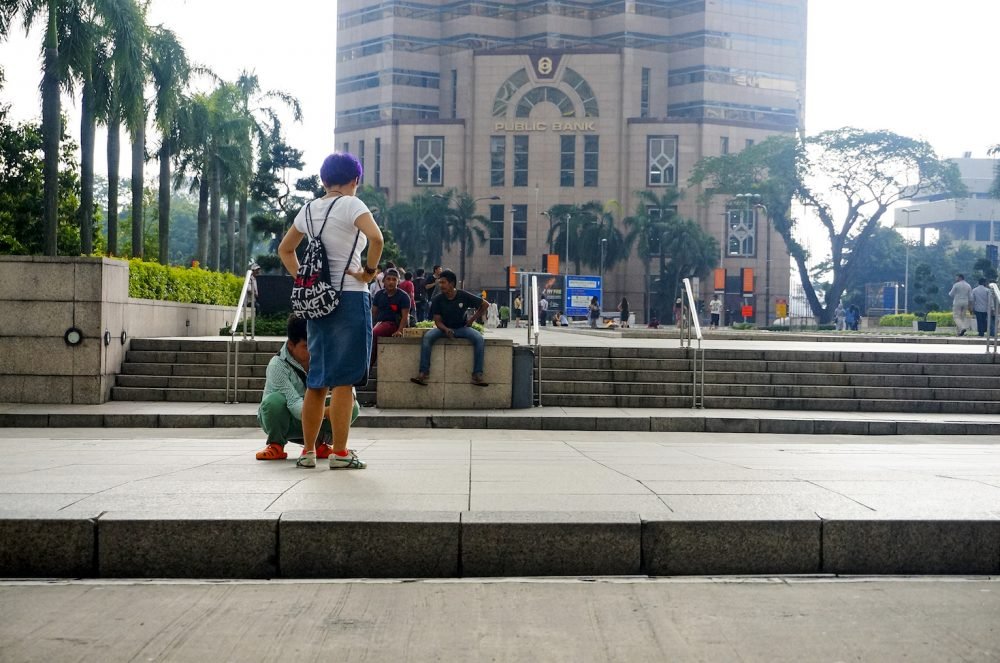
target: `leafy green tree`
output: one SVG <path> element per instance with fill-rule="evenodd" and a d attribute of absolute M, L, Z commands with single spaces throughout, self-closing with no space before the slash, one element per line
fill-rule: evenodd
<path fill-rule="evenodd" d="M 646 314 L 646 320 L 650 319 L 650 280 L 652 255 L 660 253 L 661 238 L 666 224 L 676 216 L 676 207 L 681 193 L 675 188 L 671 187 L 658 194 L 650 190 L 635 191 L 638 210 L 636 214 L 625 218 L 624 223 L 627 232 L 625 239 L 627 250 L 630 254 L 633 246 L 644 267 L 643 290 L 644 300 L 643 309 Z"/>
<path fill-rule="evenodd" d="M 155 91 L 154 119 L 161 136 L 160 146 L 157 152 L 159 169 L 157 207 L 159 244 L 157 248 L 158 259 L 161 264 L 168 264 L 170 257 L 171 206 L 172 198 L 172 161 L 180 142 L 179 134 L 181 127 L 178 119 L 184 91 L 191 74 L 191 67 L 184 49 L 174 32 L 162 26 L 154 26 L 149 31 L 149 68 Z"/>
<path fill-rule="evenodd" d="M 465 287 L 466 261 L 467 255 L 473 254 L 476 244 L 481 244 L 486 241 L 490 223 L 486 217 L 476 214 L 476 200 L 467 192 L 457 192 L 453 189 L 449 189 L 443 194 L 436 194 L 436 198 L 444 202 L 445 248 L 450 250 L 452 245 L 458 243 L 459 261 L 459 288 Z"/>
<path fill-rule="evenodd" d="M 859 259 L 884 215 L 898 202 L 931 191 L 943 191 L 955 196 L 965 195 L 956 165 L 938 158 L 930 144 L 883 130 L 870 132 L 848 127 L 821 133 L 803 140 L 785 136 L 772 137 L 737 154 L 704 159 L 696 165 L 690 181 L 692 185 L 705 185 L 705 200 L 714 195 L 759 194 L 767 207 L 771 224 L 782 237 L 798 270 L 805 294 L 814 313 L 821 322 L 829 321 L 844 292 L 865 279 L 865 266 Z M 793 200 L 811 208 L 826 233 L 830 251 L 831 283 L 824 302 L 820 302 L 810 277 L 807 251 L 793 236 L 795 221 L 790 214 Z"/>
<path fill-rule="evenodd" d="M 43 136 L 41 127 L 36 123 L 11 124 L 7 120 L 9 106 L 0 106 L 0 253 L 33 255 L 42 253 L 47 249 L 43 215 L 40 213 L 45 193 L 44 178 Z M 58 253 L 65 255 L 79 255 L 81 249 L 79 228 L 76 214 L 79 203 L 79 182 L 75 157 L 75 146 L 64 133 L 61 137 L 61 147 L 57 242 Z M 92 215 L 90 222 L 92 233 L 95 221 Z"/>
<path fill-rule="evenodd" d="M 386 217 L 386 226 L 391 229 L 399 245 L 407 264 L 414 265 L 441 264 L 442 258 L 448 235 L 447 214 L 447 207 L 444 200 L 437 198 L 428 190 L 412 196 L 410 201 L 395 204 L 390 209 Z"/>
<path fill-rule="evenodd" d="M 0 3 L 0 38 L 6 38 L 13 22 L 19 19 L 29 29 L 38 22 L 44 21 L 42 96 L 42 129 L 44 148 L 44 172 L 45 190 L 42 208 L 44 221 L 45 254 L 57 255 L 57 232 L 60 196 L 58 192 L 61 126 L 60 87 L 69 81 L 69 62 L 80 66 L 82 53 L 78 47 L 86 41 L 82 39 L 68 41 L 74 47 L 60 53 L 60 35 L 76 34 L 94 19 L 106 26 L 115 37 L 115 52 L 118 92 L 127 94 L 137 88 L 129 82 L 126 61 L 138 62 L 138 55 L 132 38 L 136 33 L 136 17 L 140 11 L 134 0 L 7 0 Z M 134 109 L 135 97 L 128 99 L 130 107 Z M 85 206 L 80 218 L 89 217 Z"/>
<path fill-rule="evenodd" d="M 672 303 L 680 294 L 681 281 L 685 278 L 705 275 L 717 265 L 719 248 L 716 239 L 704 231 L 699 224 L 692 220 L 679 218 L 675 215 L 668 218 L 663 224 L 660 240 L 659 300 L 656 307 L 661 311 L 671 310 Z"/>

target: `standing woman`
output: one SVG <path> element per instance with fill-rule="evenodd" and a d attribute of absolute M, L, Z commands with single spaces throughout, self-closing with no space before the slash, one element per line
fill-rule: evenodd
<path fill-rule="evenodd" d="M 333 429 L 333 450 L 329 456 L 329 469 L 363 469 L 367 466 L 347 447 L 353 404 L 353 385 L 366 380 L 372 346 L 371 302 L 368 285 L 374 278 L 383 247 L 383 236 L 367 206 L 355 196 L 362 174 L 361 163 L 350 153 L 335 153 L 325 158 L 320 174 L 326 195 L 302 208 L 277 250 L 284 267 L 294 276 L 298 272 L 299 262 L 295 250 L 311 231 L 319 234 L 327 255 L 330 277 L 335 287 L 339 287 L 340 277 L 344 276 L 339 306 L 328 316 L 307 322 L 307 335 L 310 360 L 302 413 L 304 450 L 296 466 L 310 468 L 316 465 L 315 445 L 324 413 L 327 394 L 332 390 L 332 400 L 327 413 Z M 366 264 L 362 264 L 361 255 L 367 245 L 368 249 Z M 312 220 L 307 223 L 306 207 Z"/>
<path fill-rule="evenodd" d="M 589 324 L 590 328 L 594 329 L 597 327 L 597 323 L 601 313 L 600 304 L 597 297 L 593 296 L 590 301 L 588 313 Z"/>
<path fill-rule="evenodd" d="M 629 327 L 629 320 L 630 316 L 629 303 L 626 297 L 622 297 L 618 309 L 620 313 L 620 327 L 625 328 Z"/>

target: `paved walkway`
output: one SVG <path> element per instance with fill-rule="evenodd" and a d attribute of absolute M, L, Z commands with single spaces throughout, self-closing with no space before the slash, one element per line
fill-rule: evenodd
<path fill-rule="evenodd" d="M 994 661 L 1000 658 L 1000 582 L 987 579 L 831 580 L 789 579 L 692 580 L 540 581 L 536 580 L 393 582 L 139 583 L 103 582 L 0 584 L 0 659 L 7 661 L 242 661 L 535 661 L 576 663 L 652 661 L 695 662 L 907 661 L 911 662 Z"/>
<path fill-rule="evenodd" d="M 171 430 L 101 429 L 54 430 L 8 429 L 1 431 L 0 512 L 96 514 L 106 511 L 152 512 L 158 514 L 243 514 L 310 509 L 375 509 L 401 511 L 630 511 L 645 516 L 676 516 L 680 518 L 1000 518 L 1000 437 L 894 436 L 890 437 L 645 433 L 413 429 L 355 429 L 350 443 L 371 466 L 361 473 L 295 469 L 294 462 L 258 462 L 252 455 L 262 445 L 258 430 L 248 429 Z"/>

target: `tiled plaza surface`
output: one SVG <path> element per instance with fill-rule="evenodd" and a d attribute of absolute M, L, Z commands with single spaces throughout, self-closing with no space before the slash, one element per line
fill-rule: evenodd
<path fill-rule="evenodd" d="M 0 431 L 0 512 L 92 516 L 107 512 L 233 516 L 306 510 L 475 511 L 629 511 L 647 517 L 690 519 L 820 518 L 825 519 L 1000 519 L 1000 437 L 988 436 L 833 436 L 417 429 L 355 429 L 350 442 L 370 468 L 356 472 L 297 469 L 293 463 L 300 447 L 289 444 L 289 461 L 261 463 L 253 458 L 263 440 L 256 429 L 154 430 L 126 429 L 8 429 Z"/>

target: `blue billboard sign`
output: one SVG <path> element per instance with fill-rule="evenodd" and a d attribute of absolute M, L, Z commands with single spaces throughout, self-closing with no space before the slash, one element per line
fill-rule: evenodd
<path fill-rule="evenodd" d="M 591 297 L 597 297 L 599 302 L 603 305 L 601 276 L 577 276 L 571 275 L 566 277 L 566 286 L 565 291 L 566 295 L 565 308 L 566 314 L 570 316 L 584 317 L 588 316 Z"/>

